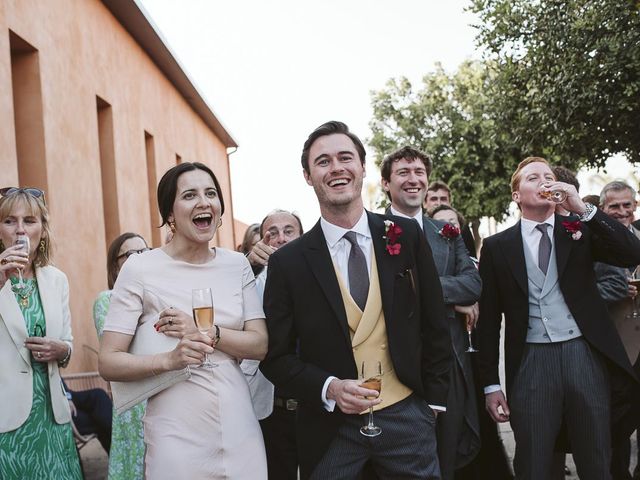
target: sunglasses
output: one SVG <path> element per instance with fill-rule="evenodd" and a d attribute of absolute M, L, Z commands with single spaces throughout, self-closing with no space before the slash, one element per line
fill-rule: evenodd
<path fill-rule="evenodd" d="M 0 197 L 7 197 L 19 193 L 25 193 L 30 195 L 35 198 L 42 198 L 43 202 L 46 204 L 44 191 L 37 188 L 31 187 L 24 188 L 14 187 L 5 187 L 0 189 Z"/>
<path fill-rule="evenodd" d="M 135 250 L 129 250 L 121 254 L 116 257 L 118 260 L 126 257 L 128 259 L 131 255 L 144 253 L 145 252 L 151 250 L 149 247 L 141 249 Z"/>

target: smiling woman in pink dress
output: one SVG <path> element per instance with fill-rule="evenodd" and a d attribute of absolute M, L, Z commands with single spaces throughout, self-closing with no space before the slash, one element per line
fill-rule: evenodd
<path fill-rule="evenodd" d="M 146 478 L 199 478 L 267 479 L 266 462 L 261 432 L 253 410 L 248 386 L 238 364 L 239 358 L 262 359 L 267 350 L 267 336 L 261 304 L 256 291 L 251 267 L 243 255 L 226 249 L 209 247 L 224 212 L 224 203 L 218 181 L 210 169 L 201 163 L 182 163 L 166 172 L 158 185 L 158 201 L 163 224 L 168 224 L 174 234 L 172 241 L 163 247 L 134 256 L 125 263 L 114 286 L 110 307 L 105 323 L 100 355 L 100 372 L 106 379 L 114 381 L 134 381 L 169 371 L 190 367 L 191 376 L 149 398 L 144 422 L 146 450 L 145 465 Z M 135 355 L 127 352 L 138 328 L 145 321 L 153 321 L 158 334 L 173 338 L 176 342 L 174 350 L 154 355 Z M 206 335 L 198 332 L 191 314 L 191 291 L 209 287 L 213 293 L 216 328 Z M 201 367 L 207 353 L 214 367 Z M 150 305 L 156 305 L 159 315 L 147 315 Z"/>

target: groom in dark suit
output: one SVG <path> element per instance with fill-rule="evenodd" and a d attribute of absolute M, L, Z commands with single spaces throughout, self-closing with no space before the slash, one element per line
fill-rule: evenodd
<path fill-rule="evenodd" d="M 474 389 L 474 382 L 470 355 L 465 352 L 468 344 L 467 326 L 471 329 L 476 323 L 478 311 L 477 304 L 481 291 L 480 276 L 468 253 L 458 228 L 441 221 L 435 220 L 423 215 L 422 207 L 426 194 L 432 166 L 428 156 L 412 147 L 406 146 L 385 157 L 381 165 L 382 186 L 391 202 L 388 212 L 394 215 L 414 219 L 420 226 L 431 249 L 442 287 L 454 354 L 450 376 L 450 382 L 446 413 L 439 414 L 437 425 L 437 444 L 442 480 L 453 480 L 456 471 L 471 462 L 480 449 L 479 421 Z"/>
<path fill-rule="evenodd" d="M 418 225 L 412 220 L 373 214 L 364 210 L 361 194 L 366 153 L 361 142 L 342 122 L 328 122 L 311 133 L 302 150 L 303 175 L 318 197 L 322 217 L 312 230 L 278 250 L 270 258 L 264 301 L 269 333 L 269 351 L 261 366 L 263 373 L 276 385 L 292 392 L 300 402 L 297 419 L 301 477 L 319 479 L 356 479 L 369 459 L 380 478 L 440 479 L 435 438 L 435 411 L 446 409 L 451 350 L 451 344 L 440 283 L 430 250 Z M 366 377 L 376 373 L 378 363 L 382 368 L 382 393 L 362 387 L 358 375 L 364 367 Z M 374 407 L 374 421 L 383 431 L 378 437 L 366 437 L 359 432 L 368 419 L 361 414 Z"/>
<path fill-rule="evenodd" d="M 514 466 L 517 479 L 552 479 L 553 451 L 559 432 L 565 428 L 580 479 L 610 479 L 612 386 L 634 388 L 634 373 L 602 299 L 598 293 L 593 266 L 595 260 L 619 266 L 640 264 L 640 242 L 621 224 L 580 199 L 574 186 L 557 181 L 546 160 L 532 156 L 521 162 L 511 180 L 512 197 L 522 211 L 522 219 L 516 225 L 485 240 L 481 255 L 480 269 L 483 285 L 480 307 L 479 331 L 481 371 L 486 397 L 486 408 L 497 423 L 511 421 L 516 443 Z M 501 389 L 498 373 L 500 332 L 503 313 L 505 320 L 505 367 L 508 404 Z M 564 191 L 567 196 L 561 207 L 573 214 L 570 218 L 554 215 L 556 204 L 544 197 L 545 192 Z"/>

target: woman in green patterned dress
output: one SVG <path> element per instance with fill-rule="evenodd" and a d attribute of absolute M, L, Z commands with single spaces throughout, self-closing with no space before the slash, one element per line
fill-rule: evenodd
<path fill-rule="evenodd" d="M 117 415 L 114 408 L 113 417 L 111 446 L 109 458 L 109 480 L 142 480 L 144 472 L 144 436 L 142 420 L 145 412 L 145 402 L 134 407 L 120 415 Z M 104 321 L 108 311 L 112 289 L 121 267 L 129 256 L 149 250 L 145 241 L 140 235 L 132 233 L 124 233 L 118 237 L 111 243 L 107 257 L 108 284 L 109 290 L 101 292 L 98 296 L 93 307 L 93 315 L 95 324 L 99 337 L 101 337 L 104 325 Z"/>
<path fill-rule="evenodd" d="M 50 265 L 50 239 L 49 216 L 42 191 L 34 188 L 0 188 L 0 366 L 0 403 L 2 410 L 0 417 L 0 479 L 82 479 L 82 473 L 70 423 L 71 415 L 58 368 L 67 366 L 72 350 L 71 321 L 68 300 L 69 290 L 67 278 L 61 271 Z M 24 249 L 18 240 L 29 247 Z"/>

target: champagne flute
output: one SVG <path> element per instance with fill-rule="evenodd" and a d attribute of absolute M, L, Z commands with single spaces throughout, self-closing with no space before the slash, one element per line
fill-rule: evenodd
<path fill-rule="evenodd" d="M 214 323 L 214 310 L 213 306 L 212 293 L 210 288 L 206 288 L 202 289 L 192 289 L 192 309 L 194 321 L 199 331 L 204 334 L 208 334 Z M 208 354 L 205 354 L 205 361 L 201 364 L 202 367 L 212 368 L 214 365 L 210 362 Z"/>
<path fill-rule="evenodd" d="M 361 377 L 363 380 L 361 387 L 380 392 L 381 390 L 382 376 L 382 371 L 381 362 L 369 362 L 369 367 L 372 363 L 377 364 L 376 373 L 370 377 L 366 377 L 365 363 L 363 360 L 361 370 Z M 372 405 L 369 409 L 367 425 L 361 427 L 359 432 L 363 435 L 369 437 L 374 437 L 379 435 L 382 433 L 382 429 L 374 424 L 373 417 L 373 409 Z"/>
<path fill-rule="evenodd" d="M 479 352 L 477 351 L 480 351 L 473 347 L 472 338 L 472 328 L 468 320 L 468 315 L 465 315 L 465 319 L 466 329 L 468 337 L 469 345 L 465 352 L 470 353 Z"/>
<path fill-rule="evenodd" d="M 25 235 L 17 235 L 15 245 L 20 245 L 21 247 L 18 251 L 25 251 L 29 256 L 30 250 L 30 244 L 29 237 Z M 22 288 L 25 286 L 22 274 L 22 268 L 18 269 L 19 280 L 18 287 Z"/>
<path fill-rule="evenodd" d="M 637 266 L 631 274 L 631 276 L 629 280 L 629 284 L 635 286 L 636 288 L 640 288 L 640 266 Z M 638 310 L 636 301 L 638 297 L 637 293 L 636 296 L 633 297 L 632 302 L 633 307 L 632 311 L 625 315 L 625 318 L 640 318 L 640 313 Z"/>

